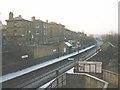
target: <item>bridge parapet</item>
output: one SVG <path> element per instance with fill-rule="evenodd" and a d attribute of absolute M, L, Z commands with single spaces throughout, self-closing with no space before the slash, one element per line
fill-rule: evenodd
<path fill-rule="evenodd" d="M 100 79 L 88 74 L 84 73 L 65 73 L 63 74 L 57 78 L 50 84 L 48 86 L 46 89 L 47 90 L 51 88 L 104 88 L 102 89 L 106 90 L 107 86 L 108 88 L 108 83 L 105 81 Z"/>

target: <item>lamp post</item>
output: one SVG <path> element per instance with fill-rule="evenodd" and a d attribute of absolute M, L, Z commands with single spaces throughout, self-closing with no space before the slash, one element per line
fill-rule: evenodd
<path fill-rule="evenodd" d="M 78 39 L 78 41 L 78 62 L 79 60 L 79 49 L 80 43 Z"/>
<path fill-rule="evenodd" d="M 79 47 L 80 43 L 78 39 L 78 56 L 77 67 L 78 69 L 79 57 Z"/>

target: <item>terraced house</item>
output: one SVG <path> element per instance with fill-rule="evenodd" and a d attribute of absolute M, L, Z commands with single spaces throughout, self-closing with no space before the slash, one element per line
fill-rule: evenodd
<path fill-rule="evenodd" d="M 34 37 L 35 36 L 34 32 L 35 34 L 34 30 L 34 26 L 33 22 L 30 21 L 22 18 L 20 14 L 18 17 L 12 17 L 14 16 L 12 12 L 10 12 L 9 15 L 9 19 L 5 21 L 7 21 L 7 30 L 8 44 L 11 44 L 9 43 L 13 41 L 17 43 L 14 44 L 21 45 L 27 45 L 34 44 L 34 40 L 35 42 Z"/>
<path fill-rule="evenodd" d="M 7 31 L 8 43 L 13 42 L 11 41 L 15 41 L 17 43 L 15 44 L 22 45 L 41 45 L 57 43 L 61 42 L 67 39 L 74 39 L 76 35 L 76 32 L 74 32 L 68 29 L 66 29 L 64 25 L 55 23 L 56 22 L 48 22 L 48 20 L 46 20 L 46 22 L 43 21 L 39 19 L 36 19 L 34 15 L 31 19 L 31 20 L 32 21 L 28 20 L 22 18 L 20 14 L 18 17 L 14 17 L 14 16 L 13 12 L 10 12 L 9 15 L 9 19 L 5 21 L 7 21 Z"/>
<path fill-rule="evenodd" d="M 61 47 L 62 43 L 64 44 L 65 42 L 72 41 L 72 42 L 76 47 L 76 44 L 80 38 L 82 39 L 81 35 L 82 36 L 83 34 L 86 38 L 87 36 L 83 33 L 78 33 L 70 30 L 66 28 L 65 27 L 65 26 L 59 23 L 59 24 L 55 22 L 48 22 L 48 20 L 45 22 L 39 19 L 36 19 L 35 16 L 31 17 L 31 20 L 28 20 L 24 19 L 20 14 L 18 17 L 14 17 L 14 16 L 13 12 L 10 12 L 9 14 L 9 18 L 10 19 L 6 20 L 7 24 L 5 29 L 1 30 L 3 31 L 3 48 L 4 46 L 3 55 L 3 59 L 8 59 L 8 58 L 12 60 L 16 60 L 20 59 L 25 55 L 27 55 L 29 60 L 29 58 L 37 58 L 45 56 L 50 55 L 56 54 L 63 53 L 65 54 L 64 50 L 66 49 L 64 48 L 68 49 L 70 48 L 71 50 L 65 50 L 71 52 L 72 49 L 72 47 L 66 48 L 66 44 L 65 47 Z M 67 52 L 65 53 L 70 53 L 68 52 Z M 5 52 L 6 51 L 8 52 Z"/>

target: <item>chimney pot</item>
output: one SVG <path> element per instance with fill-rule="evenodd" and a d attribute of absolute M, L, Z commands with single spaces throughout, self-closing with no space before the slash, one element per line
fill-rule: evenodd
<path fill-rule="evenodd" d="M 46 21 L 48 24 L 48 19 Z"/>
<path fill-rule="evenodd" d="M 35 21 L 35 16 L 34 16 L 30 19 L 33 21 Z"/>
<path fill-rule="evenodd" d="M 13 19 L 13 12 L 9 12 L 9 19 Z"/>

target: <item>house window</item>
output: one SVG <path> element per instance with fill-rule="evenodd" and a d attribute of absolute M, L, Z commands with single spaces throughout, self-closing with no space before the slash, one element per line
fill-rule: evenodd
<path fill-rule="evenodd" d="M 26 39 L 26 45 L 29 45 L 29 41 L 30 40 Z"/>
<path fill-rule="evenodd" d="M 52 28 L 50 28 L 50 38 L 52 38 L 52 32 L 53 34 L 52 29 Z"/>
<path fill-rule="evenodd" d="M 3 32 L 3 36 L 6 36 L 6 32 L 7 33 L 4 29 L 2 32 Z"/>
<path fill-rule="evenodd" d="M 16 22 L 14 22 L 14 27 L 16 27 Z"/>
<path fill-rule="evenodd" d="M 36 31 L 36 35 L 40 34 L 39 33 L 39 31 Z"/>
<path fill-rule="evenodd" d="M 3 45 L 7 45 L 6 42 L 6 40 L 3 40 Z"/>
<path fill-rule="evenodd" d="M 31 33 L 30 29 L 29 32 L 30 33 Z"/>
<path fill-rule="evenodd" d="M 34 35 L 32 35 L 32 40 L 34 37 Z"/>
<path fill-rule="evenodd" d="M 39 25 L 37 25 L 36 28 L 39 28 Z"/>
<path fill-rule="evenodd" d="M 25 31 L 25 36 L 27 36 L 28 35 L 28 31 L 26 29 Z"/>
<path fill-rule="evenodd" d="M 24 34 L 20 35 L 23 37 L 24 37 Z"/>
<path fill-rule="evenodd" d="M 14 36 L 18 35 L 17 34 L 17 30 L 14 30 L 13 33 Z"/>
<path fill-rule="evenodd" d="M 45 29 L 45 24 L 44 27 Z"/>
<path fill-rule="evenodd" d="M 45 29 L 44 31 L 44 36 L 45 34 Z"/>

